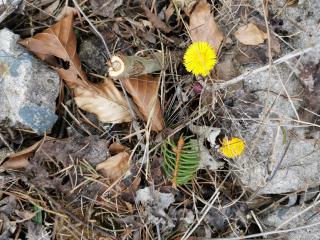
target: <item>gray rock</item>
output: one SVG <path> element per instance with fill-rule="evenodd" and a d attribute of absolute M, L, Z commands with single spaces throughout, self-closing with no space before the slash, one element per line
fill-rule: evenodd
<path fill-rule="evenodd" d="M 56 72 L 34 57 L 16 42 L 20 37 L 7 29 L 2 29 L 0 32 L 0 117 L 0 125 L 8 127 L 19 128 L 31 130 L 39 134 L 46 132 L 50 132 L 53 125 L 57 119 L 55 112 L 55 107 L 59 89 L 59 77 Z"/>
<path fill-rule="evenodd" d="M 303 101 L 301 94 L 303 88 L 297 77 L 292 72 L 291 68 L 284 64 L 273 66 L 271 76 L 269 78 L 269 70 L 249 75 L 244 81 L 244 92 L 240 93 L 232 110 L 232 114 L 239 120 L 237 125 L 234 125 L 233 131 L 240 135 L 245 140 L 247 148 L 245 154 L 238 159 L 234 161 L 233 168 L 237 170 L 237 175 L 243 184 L 248 187 L 261 194 L 277 194 L 295 191 L 303 191 L 308 188 L 318 186 L 320 182 L 319 172 L 320 168 L 319 161 L 320 152 L 319 131 L 311 131 L 307 128 L 308 124 L 298 119 L 299 112 L 298 111 Z M 313 55 L 303 57 L 306 61 L 314 57 L 313 53 L 309 53 Z M 255 96 L 249 98 L 247 94 Z"/>
<path fill-rule="evenodd" d="M 291 229 L 303 226 L 312 224 L 319 223 L 320 219 L 317 208 L 312 208 L 308 211 L 302 214 L 297 217 L 294 216 L 301 213 L 307 206 L 304 207 L 298 206 L 294 207 L 286 208 L 288 207 L 282 207 L 262 218 L 261 221 L 266 228 L 265 231 L 273 231 L 283 223 L 291 218 L 293 219 L 280 229 Z M 316 225 L 316 226 L 296 231 L 281 234 L 280 236 L 285 239 L 296 240 L 320 240 L 320 225 Z"/>
<path fill-rule="evenodd" d="M 320 144 L 319 140 L 320 135 L 319 128 L 315 127 L 313 132 L 308 127 L 312 122 L 305 122 L 299 112 L 305 104 L 304 89 L 299 80 L 299 73 L 309 61 L 315 64 L 320 61 L 320 32 L 317 28 L 319 19 L 317 12 L 320 8 L 320 1 L 300 0 L 297 7 L 285 7 L 279 16 L 283 21 L 282 29 L 288 31 L 289 35 L 294 33 L 294 36 L 290 37 L 289 45 L 283 44 L 284 48 L 283 55 L 290 54 L 291 50 L 313 46 L 313 50 L 304 55 L 290 60 L 285 63 L 273 66 L 269 76 L 269 70 L 249 75 L 243 82 L 243 92 L 239 91 L 235 98 L 235 103 L 231 111 L 234 118 L 238 120 L 233 125 L 233 134 L 241 136 L 246 142 L 246 153 L 231 164 L 241 182 L 246 186 L 260 194 L 277 194 L 295 191 L 304 191 L 309 188 L 320 186 L 319 172 L 320 168 Z M 271 13 L 279 12 L 283 5 L 281 1 L 277 1 L 269 5 Z M 250 3 L 262 14 L 262 1 L 256 0 L 251 0 Z M 254 70 L 260 67 L 256 65 L 248 65 L 243 67 L 243 72 Z"/>

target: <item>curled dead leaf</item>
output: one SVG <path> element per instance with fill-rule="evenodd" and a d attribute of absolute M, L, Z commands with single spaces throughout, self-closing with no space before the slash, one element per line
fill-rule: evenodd
<path fill-rule="evenodd" d="M 109 151 L 111 155 L 115 155 L 121 152 L 127 151 L 129 150 L 128 147 L 122 145 L 122 144 L 115 142 L 113 143 L 109 146 Z"/>
<path fill-rule="evenodd" d="M 31 38 L 28 38 L 20 41 L 19 43 L 23 45 L 41 59 L 47 62 L 59 73 L 60 77 L 64 79 L 70 88 L 73 88 L 80 85 L 84 87 L 88 86 L 86 73 L 82 69 L 80 60 L 76 52 L 76 38 L 75 34 L 72 29 L 74 20 L 74 11 L 67 11 L 66 16 L 61 20 L 49 28 L 40 33 L 37 34 Z M 70 64 L 65 68 L 58 65 L 54 57 L 59 58 Z"/>
<path fill-rule="evenodd" d="M 224 39 L 224 34 L 219 28 L 210 9 L 210 4 L 205 0 L 200 0 L 198 4 L 195 7 L 191 14 L 190 19 L 190 32 L 191 38 L 193 42 L 199 41 L 203 41 L 207 42 L 217 51 L 218 51 Z"/>
<path fill-rule="evenodd" d="M 126 90 L 132 97 L 143 117 L 147 123 L 151 117 L 151 129 L 155 131 L 161 131 L 164 127 L 164 121 L 163 116 L 160 105 L 160 102 L 158 98 L 158 93 L 159 77 L 154 77 L 150 75 L 144 75 L 136 77 L 132 77 L 125 79 L 120 80 L 122 81 L 123 85 Z"/>
<path fill-rule="evenodd" d="M 122 95 L 116 88 L 111 80 L 106 80 L 101 84 L 96 85 L 88 82 L 86 74 L 82 68 L 81 63 L 76 51 L 76 36 L 73 31 L 74 9 L 68 8 L 66 11 L 66 16 L 54 25 L 31 38 L 25 39 L 19 42 L 32 52 L 33 52 L 41 59 L 50 64 L 59 74 L 61 78 L 65 81 L 69 88 L 73 89 L 75 94 L 75 100 L 79 107 L 87 111 L 94 113 L 103 122 L 112 123 L 131 122 L 131 117 L 127 103 Z M 57 57 L 67 63 L 67 67 L 60 66 L 56 60 Z"/>
<path fill-rule="evenodd" d="M 239 27 L 237 31 L 234 34 L 237 40 L 243 44 L 248 45 L 258 45 L 264 42 L 268 37 L 267 33 L 264 32 L 258 28 L 255 24 L 251 23 L 248 24 L 240 27 Z"/>
<path fill-rule="evenodd" d="M 240 42 L 239 43 L 237 47 L 237 53 L 235 57 L 239 64 L 244 65 L 242 64 L 255 63 L 267 63 L 269 54 L 268 46 L 267 41 L 263 40 L 263 44 L 253 45 L 246 45 Z M 281 46 L 279 41 L 276 35 L 274 35 L 271 31 L 270 36 L 270 38 L 271 56 L 274 57 L 278 56 L 281 52 Z M 264 24 L 264 22 L 256 19 L 250 18 L 249 20 L 251 24 L 255 25 L 262 33 L 262 35 L 266 35 L 267 29 Z"/>
<path fill-rule="evenodd" d="M 121 177 L 129 168 L 129 161 L 130 155 L 126 152 L 121 152 L 109 158 L 96 166 L 96 170 L 101 172 L 104 177 L 108 178 L 112 181 L 115 181 Z"/>
<path fill-rule="evenodd" d="M 8 160 L 4 162 L 1 166 L 1 168 L 6 169 L 12 169 L 16 170 L 18 169 L 22 169 L 28 166 L 29 162 L 29 158 L 33 156 L 36 151 L 41 145 L 44 141 L 44 139 L 42 139 L 31 146 L 18 152 L 13 154 L 9 156 Z"/>

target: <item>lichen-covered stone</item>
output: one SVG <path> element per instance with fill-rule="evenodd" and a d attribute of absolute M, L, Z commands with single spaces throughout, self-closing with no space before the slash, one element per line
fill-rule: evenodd
<path fill-rule="evenodd" d="M 31 130 L 39 134 L 46 132 L 50 132 L 53 125 L 57 119 L 55 112 L 56 101 L 59 90 L 59 77 L 57 73 L 42 62 L 34 57 L 30 53 L 17 43 L 19 36 L 6 29 L 0 30 L 0 126 L 10 127 Z"/>

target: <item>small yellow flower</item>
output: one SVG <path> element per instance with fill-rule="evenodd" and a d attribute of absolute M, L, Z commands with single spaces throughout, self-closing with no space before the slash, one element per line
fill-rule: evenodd
<path fill-rule="evenodd" d="M 228 158 L 234 158 L 239 156 L 243 153 L 245 146 L 245 144 L 243 140 L 239 138 L 233 137 L 230 139 L 229 139 L 226 137 L 224 137 L 221 144 L 223 145 L 219 148 L 219 150 L 222 154 Z"/>
<path fill-rule="evenodd" d="M 184 64 L 188 72 L 192 72 L 193 74 L 198 75 L 200 74 L 204 76 L 208 75 L 217 62 L 216 53 L 214 49 L 210 46 L 208 42 L 194 42 L 189 46 L 184 55 Z"/>

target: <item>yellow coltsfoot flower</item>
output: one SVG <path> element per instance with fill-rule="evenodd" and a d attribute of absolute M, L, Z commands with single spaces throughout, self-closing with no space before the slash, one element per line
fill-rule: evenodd
<path fill-rule="evenodd" d="M 212 48 L 208 42 L 194 42 L 189 46 L 184 55 L 184 64 L 188 72 L 191 72 L 196 75 L 201 75 L 205 76 L 208 75 L 215 65 L 217 61 L 216 51 Z"/>
<path fill-rule="evenodd" d="M 245 148 L 245 144 L 243 140 L 239 138 L 233 137 L 229 139 L 226 137 L 224 137 L 222 141 L 221 146 L 219 149 L 220 153 L 221 153 L 228 158 L 234 158 L 240 156 L 243 152 Z"/>

